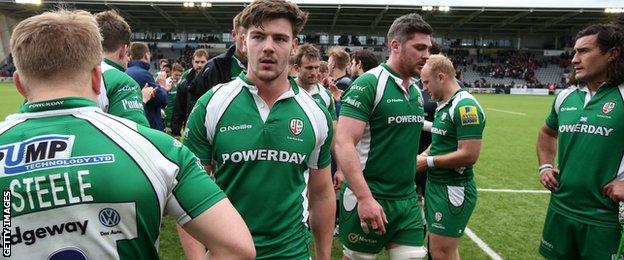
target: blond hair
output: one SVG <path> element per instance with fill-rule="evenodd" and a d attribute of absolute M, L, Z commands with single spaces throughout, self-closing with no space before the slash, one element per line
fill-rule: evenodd
<path fill-rule="evenodd" d="M 14 62 L 20 76 L 24 79 L 34 79 L 57 80 L 61 78 L 68 79 L 74 79 L 97 66 L 102 61 L 102 38 L 95 18 L 88 12 L 81 10 L 72 11 L 64 10 L 48 12 L 28 18 L 19 23 L 14 29 L 10 40 L 11 52 L 14 58 Z"/>
<path fill-rule="evenodd" d="M 350 56 L 342 47 L 336 46 L 332 46 L 334 47 L 330 47 L 327 51 L 328 56 L 333 58 L 335 61 L 336 68 L 342 70 L 346 69 L 350 61 Z"/>
<path fill-rule="evenodd" d="M 431 55 L 427 61 L 426 64 L 430 69 L 432 73 L 442 73 L 447 75 L 453 78 L 456 76 L 456 71 L 454 67 L 452 62 L 445 56 L 440 54 L 435 54 L 437 55 Z"/>

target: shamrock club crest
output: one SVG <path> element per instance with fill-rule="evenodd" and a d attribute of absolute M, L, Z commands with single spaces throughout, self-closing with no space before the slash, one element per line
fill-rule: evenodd
<path fill-rule="evenodd" d="M 608 102 L 604 104 L 602 108 L 602 112 L 605 114 L 607 114 L 611 112 L 615 106 L 615 102 Z"/>
<path fill-rule="evenodd" d="M 290 120 L 289 128 L 292 134 L 296 136 L 297 136 L 302 132 L 304 128 L 304 124 L 302 120 L 300 119 L 294 118 Z"/>

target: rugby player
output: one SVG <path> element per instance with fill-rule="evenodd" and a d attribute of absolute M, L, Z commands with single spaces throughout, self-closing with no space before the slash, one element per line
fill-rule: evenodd
<path fill-rule="evenodd" d="M 96 99 L 101 90 L 101 38 L 95 18 L 86 11 L 71 11 L 59 10 L 30 17 L 17 24 L 10 39 L 11 50 L 17 70 L 13 76 L 17 89 L 27 100 L 22 113 L 9 116 L 0 126 L 0 186 L 9 190 L 3 195 L 10 198 L 11 220 L 11 257 L 24 259 L 158 259 L 160 229 L 164 214 L 170 215 L 191 234 L 209 249 L 211 259 L 254 259 L 254 251 L 251 236 L 242 219 L 221 190 L 211 181 L 195 156 L 182 144 L 165 134 L 125 119 L 106 114 L 97 106 Z"/>
<path fill-rule="evenodd" d="M 341 209 L 339 231 L 345 258 L 354 260 L 363 259 L 373 259 L 384 247 L 388 249 L 390 259 L 423 259 L 426 255 L 426 250 L 423 246 L 424 229 L 420 208 L 416 198 L 414 180 L 416 172 L 416 159 L 420 133 L 424 122 L 423 100 L 419 89 L 415 84 L 417 75 L 429 56 L 432 28 L 417 13 L 402 15 L 394 21 L 388 32 L 388 45 L 391 53 L 388 61 L 358 77 L 341 99 L 342 106 L 336 133 L 336 154 L 339 165 L 347 180 L 343 187 L 339 196 Z"/>
<path fill-rule="evenodd" d="M 214 175 L 218 185 L 222 187 L 249 227 L 254 240 L 258 259 L 309 259 L 310 235 L 306 225 L 308 206 L 317 259 L 330 259 L 334 227 L 335 199 L 330 170 L 330 148 L 333 134 L 331 117 L 326 109 L 315 101 L 309 94 L 288 78 L 288 59 L 297 46 L 295 37 L 307 20 L 307 13 L 300 10 L 295 3 L 285 0 L 259 0 L 251 3 L 240 13 L 240 23 L 246 32 L 243 47 L 248 59 L 248 70 L 229 83 L 215 86 L 199 99 L 189 118 L 184 142 L 198 155 L 203 165 L 210 171 L 212 162 L 216 162 Z"/>
<path fill-rule="evenodd" d="M 624 78 L 624 30 L 618 25 L 599 24 L 590 26 L 577 33 L 575 41 L 573 63 L 576 84 L 560 93 L 556 98 L 549 114 L 539 132 L 537 143 L 537 156 L 540 165 L 538 169 L 541 184 L 552 192 L 542 235 L 539 252 L 547 259 L 620 259 L 620 256 L 615 256 L 620 238 L 621 228 L 618 219 L 618 203 L 624 198 L 624 156 Z M 556 153 L 558 157 L 558 167 L 554 166 Z"/>
<path fill-rule="evenodd" d="M 458 248 L 459 239 L 463 234 L 469 219 L 476 205 L 477 195 L 476 186 L 473 180 L 474 173 L 472 165 L 476 164 L 480 151 L 482 134 L 485 126 L 485 115 L 480 105 L 474 97 L 465 90 L 461 89 L 455 78 L 456 74 L 455 69 L 451 61 L 443 55 L 431 55 L 421 71 L 421 80 L 424 90 L 429 93 L 432 99 L 437 101 L 438 105 L 431 130 L 432 140 L 430 147 L 418 156 L 417 168 L 419 172 L 427 171 L 427 183 L 425 187 L 425 212 L 429 234 L 429 252 L 433 259 L 460 259 Z"/>
<path fill-rule="evenodd" d="M 102 44 L 104 58 L 101 64 L 102 72 L 102 81 L 100 93 L 97 98 L 97 103 L 103 111 L 113 115 L 125 118 L 145 126 L 150 126 L 146 119 L 140 86 L 131 77 L 124 73 L 129 60 L 128 51 L 132 32 L 129 26 L 123 18 L 114 10 L 97 13 L 95 16 L 103 39 Z"/>

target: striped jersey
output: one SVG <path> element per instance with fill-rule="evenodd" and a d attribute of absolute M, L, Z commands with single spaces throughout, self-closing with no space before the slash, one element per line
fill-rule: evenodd
<path fill-rule="evenodd" d="M 546 120 L 546 125 L 550 128 L 557 131 L 558 151 L 558 167 L 560 171 L 558 176 L 559 186 L 557 190 L 551 193 L 550 208 L 561 214 L 583 223 L 609 227 L 618 227 L 618 207 L 612 200 L 601 193 L 605 185 L 615 179 L 624 180 L 624 85 L 603 84 L 592 96 L 586 86 L 572 87 L 563 91 L 556 97 L 549 115 Z"/>
<path fill-rule="evenodd" d="M 164 213 L 170 215 L 182 225 L 194 218 L 225 197 L 224 193 L 209 179 L 196 157 L 179 142 L 165 134 L 124 119 L 104 113 L 95 102 L 84 98 L 71 97 L 40 102 L 26 103 L 22 109 L 23 113 L 9 116 L 0 125 L 0 187 L 10 191 L 12 257 L 23 259 L 95 259 L 158 259 L 159 236 Z"/>
<path fill-rule="evenodd" d="M 440 104 L 436 110 L 435 117 L 431 131 L 432 141 L 430 151 L 431 156 L 442 155 L 458 151 L 458 141 L 472 139 L 481 139 L 485 125 L 485 114 L 482 108 L 478 102 L 471 94 L 464 90 L 459 89 L 447 102 Z M 445 184 L 463 184 L 473 179 L 473 165 L 456 169 L 449 169 L 438 167 L 427 168 L 427 177 L 431 182 Z"/>
<path fill-rule="evenodd" d="M 223 189 L 250 229 L 255 244 L 258 259 L 307 259 L 309 255 L 306 241 L 310 239 L 305 223 L 307 214 L 306 187 L 308 176 L 308 168 L 317 169 L 328 167 L 330 160 L 330 147 L 332 136 L 332 121 L 326 109 L 316 102 L 307 92 L 301 90 L 291 78 L 291 88 L 278 99 L 270 109 L 258 94 L 258 89 L 242 72 L 238 78 L 228 83 L 215 86 L 199 99 L 189 117 L 184 142 L 200 159 L 205 166 L 216 162 L 215 180 L 217 184 Z"/>
<path fill-rule="evenodd" d="M 406 199 L 415 195 L 414 179 L 416 172 L 416 158 L 418 150 L 420 135 L 424 121 L 423 99 L 420 90 L 415 84 L 416 80 L 412 78 L 407 92 L 402 86 L 403 80 L 385 63 L 368 71 L 357 78 L 342 97 L 340 115 L 350 117 L 366 123 L 363 135 L 356 147 L 366 182 L 375 198 L 386 199 Z"/>
<path fill-rule="evenodd" d="M 309 93 L 314 99 L 327 109 L 330 114 L 330 115 L 334 121 L 337 120 L 337 117 L 335 104 L 333 96 L 329 90 L 317 82 L 316 84 L 314 84 L 311 90 Z"/>

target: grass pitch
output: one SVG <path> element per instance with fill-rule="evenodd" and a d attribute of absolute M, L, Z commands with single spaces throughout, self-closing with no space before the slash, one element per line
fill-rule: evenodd
<path fill-rule="evenodd" d="M 537 132 L 548 112 L 554 96 L 545 97 L 500 95 L 475 95 L 485 110 L 486 114 L 486 125 L 481 154 L 475 169 L 477 188 L 485 189 L 543 190 L 538 180 L 535 147 Z M 549 197 L 548 193 L 509 193 L 480 191 L 476 208 L 469 223 L 468 227 L 495 252 L 505 259 L 541 259 L 537 250 Z M 177 238 L 174 221 L 167 217 L 161 234 L 160 251 L 162 259 L 182 259 L 184 255 Z M 0 83 L 0 119 L 15 112 L 23 101 L 12 83 Z M 460 254 L 463 259 L 489 259 L 490 257 L 467 236 L 462 236 L 460 246 Z M 332 259 L 341 259 L 340 242 L 335 238 Z M 382 253 L 378 259 L 387 259 L 387 254 Z"/>

